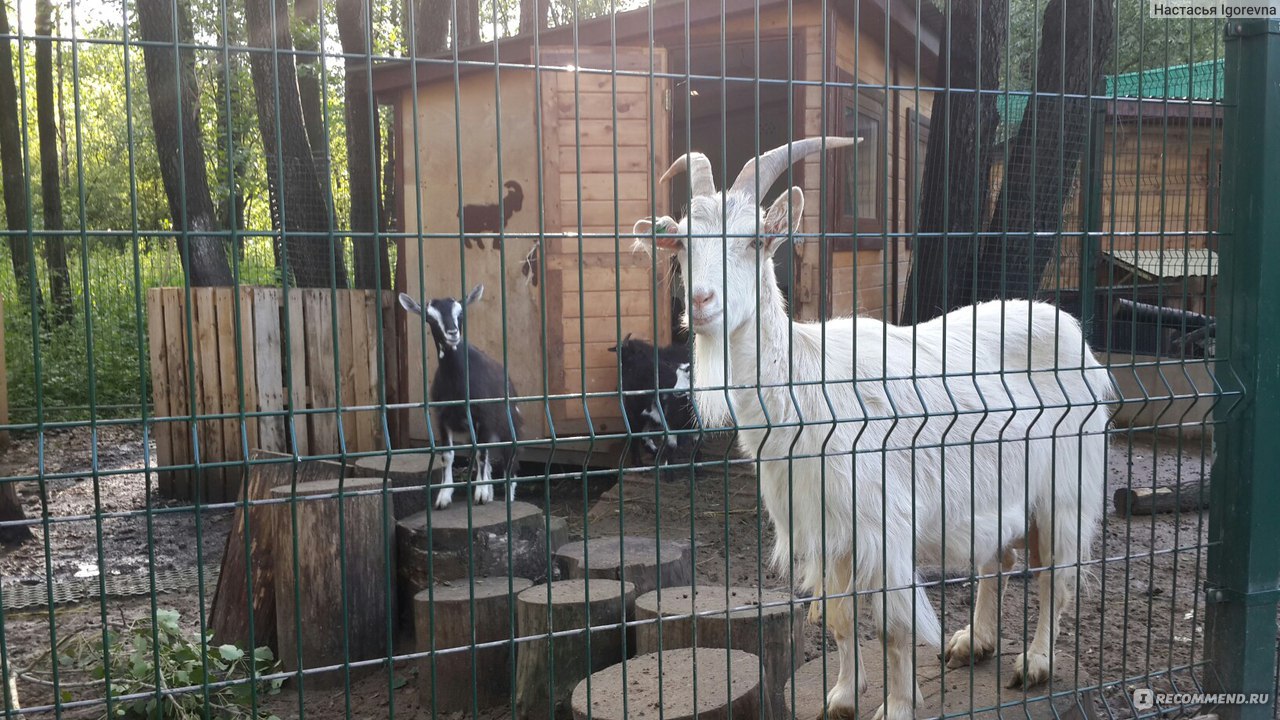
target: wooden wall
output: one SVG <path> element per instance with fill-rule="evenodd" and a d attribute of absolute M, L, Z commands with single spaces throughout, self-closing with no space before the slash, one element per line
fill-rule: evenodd
<path fill-rule="evenodd" d="M 404 228 L 426 236 L 404 242 L 403 287 L 414 297 L 461 296 L 460 268 L 465 257 L 468 286 L 486 282 L 485 300 L 468 312 L 469 341 L 496 358 L 503 359 L 521 396 L 527 438 L 548 437 L 543 396 L 557 397 L 550 408 L 557 438 L 586 432 L 587 410 L 596 433 L 622 430 L 620 398 L 600 397 L 583 403 L 583 392 L 617 392 L 616 356 L 607 349 L 628 333 L 670 341 L 669 289 L 656 281 L 648 255 L 631 252 L 632 239 L 622 238 L 638 219 L 655 214 L 649 189 L 669 163 L 669 122 L 664 104 L 666 80 L 591 71 L 613 69 L 613 53 L 607 48 L 543 48 L 540 63 L 556 69 L 533 71 L 502 70 L 500 78 L 501 114 L 496 110 L 494 73 L 476 73 L 462 77 L 456 104 L 452 81 L 421 86 L 417 95 L 417 149 L 402 174 L 406 195 Z M 496 202 L 502 183 L 514 179 L 524 187 L 524 207 L 512 217 L 505 230 L 525 237 L 508 237 L 503 250 L 459 247 L 457 157 L 461 147 L 464 202 Z M 422 402 L 434 368 L 418 359 L 432 354 L 430 336 L 414 321 L 407 332 L 408 402 Z M 650 72 L 649 49 L 616 48 L 617 70 Z M 405 94 L 399 105 L 403 137 L 414 138 L 412 95 Z M 426 442 L 426 423 L 421 413 L 413 412 L 408 437 L 415 444 Z M 660 49 L 653 57 L 655 73 L 665 71 L 665 55 Z M 498 130 L 501 134 L 502 178 L 498 176 Z M 460 106 L 462 135 L 453 131 Z M 658 203 L 657 213 L 668 213 L 665 202 Z M 538 231 L 547 233 L 539 246 Z"/>
<path fill-rule="evenodd" d="M 395 398 L 400 384 L 392 354 L 384 377 L 378 362 L 379 323 L 385 347 L 397 347 L 391 293 L 362 290 L 290 290 L 287 311 L 281 289 L 255 287 L 192 288 L 190 319 L 187 312 L 187 292 L 182 288 L 153 288 L 147 291 L 148 342 L 158 467 L 162 468 L 200 463 L 238 462 L 244 460 L 243 448 L 316 455 L 383 450 L 380 383 L 386 382 L 387 397 Z M 175 498 L 230 502 L 238 496 L 242 467 L 160 471 L 159 491 Z M 245 413 L 275 413 L 246 419 L 242 428 L 238 414 Z M 199 415 L 193 443 L 191 423 L 179 418 Z M 292 428 L 287 414 L 294 411 Z"/>
<path fill-rule="evenodd" d="M 1164 249 L 1180 253 L 1184 250 L 1205 248 L 1216 225 L 1216 191 L 1214 185 L 1222 152 L 1221 128 L 1206 124 L 1188 125 L 1184 120 L 1157 118 L 1141 122 L 1108 120 L 1102 154 L 1101 231 L 1105 234 L 1099 249 L 1136 250 Z M 1044 288 L 1079 288 L 1079 239 L 1071 236 L 1062 240 L 1057 266 L 1045 274 Z M 1075 231 L 1083 227 L 1079 182 L 1065 208 L 1064 228 Z M 993 170 L 993 188 L 999 189 L 1003 169 L 998 164 Z"/>
<path fill-rule="evenodd" d="M 526 281 L 520 266 L 534 244 L 539 227 L 537 200 L 541 176 L 537 162 L 534 72 L 504 69 L 499 76 L 500 92 L 496 92 L 494 72 L 464 74 L 457 88 L 452 81 L 422 85 L 416 93 L 402 93 L 397 111 L 404 148 L 400 178 L 404 200 L 403 229 L 422 234 L 402 240 L 399 270 L 402 291 L 421 300 L 444 297 L 461 298 L 478 283 L 486 284 L 484 298 L 467 310 L 465 322 L 468 342 L 506 364 L 517 390 L 523 396 L 542 396 L 548 389 L 543 381 L 544 365 L 538 349 L 541 306 L 539 289 Z M 459 204 L 497 204 L 508 180 L 520 183 L 524 197 L 522 206 L 505 225 L 506 232 L 516 234 L 495 250 L 493 237 L 479 238 L 468 249 L 460 238 Z M 419 317 L 406 318 L 405 346 L 407 402 L 424 402 L 434 369 L 435 348 Z M 520 403 L 530 436 L 541 436 L 543 417 L 540 400 Z M 409 412 L 408 437 L 414 446 L 428 442 L 426 417 L 419 411 Z"/>
<path fill-rule="evenodd" d="M 662 191 L 655 205 L 650 191 L 670 161 L 670 120 L 668 116 L 665 78 L 585 72 L 546 71 L 542 72 L 544 153 L 549 186 L 558 182 L 558 196 L 547 198 L 548 227 L 554 224 L 567 232 L 549 239 L 544 250 L 548 299 L 547 317 L 551 338 L 548 361 L 552 394 L 578 397 L 558 401 L 553 408 L 558 436 L 585 433 L 589 426 L 597 432 L 623 432 L 620 397 L 582 398 L 583 393 L 610 393 L 618 389 L 617 358 L 609 349 L 628 334 L 670 343 L 670 291 L 647 254 L 632 252 L 633 240 L 619 235 L 628 234 L 637 219 L 669 213 Z M 571 48 L 544 48 L 542 66 L 575 66 L 591 70 L 610 70 L 649 73 L 652 53 L 646 48 L 618 48 L 615 53 L 608 48 L 580 48 L 575 56 Z M 653 73 L 666 71 L 665 51 L 652 51 Z"/>
<path fill-rule="evenodd" d="M 827 34 L 828 45 L 834 45 L 834 66 L 858 79 L 865 91 L 884 94 L 884 157 L 887 188 L 880 231 L 898 234 L 912 229 L 910 192 L 912 152 L 908 146 L 914 139 L 908 129 L 914 111 L 928 117 L 932 93 L 888 89 L 902 85 L 930 84 L 928 69 L 920 71 L 887 53 L 881 36 L 874 32 L 859 34 L 854 26 L 842 17 L 833 17 L 834 31 Z M 911 256 L 904 239 L 888 238 L 881 247 L 831 252 L 829 260 L 831 267 L 829 306 L 831 315 L 862 315 L 886 319 L 904 289 Z M 818 316 L 820 303 L 818 289 L 821 256 L 815 243 L 799 248 L 801 275 L 805 286 L 798 295 L 797 316 L 810 320 Z M 805 232 L 815 232 L 820 225 L 820 193 L 825 191 L 827 207 L 834 203 L 834 188 L 820 176 L 821 159 L 812 157 L 805 161 L 804 188 L 806 193 Z M 827 112 L 827 133 L 840 132 L 833 124 L 832 95 L 817 87 L 805 88 L 805 137 L 823 133 L 823 111 Z M 805 74 L 808 79 L 821 79 L 824 63 L 830 60 L 823 51 L 821 26 L 814 24 L 803 29 L 806 47 Z M 859 162 L 876 159 L 864 155 Z"/>

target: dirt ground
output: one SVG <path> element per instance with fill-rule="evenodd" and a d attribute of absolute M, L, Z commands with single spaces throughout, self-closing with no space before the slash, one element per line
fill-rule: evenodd
<path fill-rule="evenodd" d="M 103 625 L 151 616 L 152 602 L 148 594 L 86 598 L 48 607 L 11 607 L 13 596 L 53 584 L 91 588 L 98 577 L 147 579 L 150 571 L 175 573 L 174 590 L 156 595 L 155 606 L 177 610 L 185 627 L 199 628 L 214 588 L 211 572 L 200 587 L 196 567 L 217 568 L 230 524 L 229 511 L 204 511 L 148 496 L 141 433 L 131 427 L 111 427 L 92 433 L 85 429 L 46 434 L 43 449 L 31 438 L 19 438 L 0 464 L 0 476 L 35 475 L 43 458 L 45 474 L 84 473 L 89 475 L 46 482 L 48 524 L 37 529 L 37 539 L 0 552 L 4 661 L 11 674 L 22 673 L 16 687 L 29 718 L 47 714 L 29 711 L 54 703 L 52 689 L 42 682 L 51 642 L 82 630 L 100 633 Z M 1133 717 L 1132 688 L 1194 690 L 1204 643 L 1202 584 L 1206 559 L 1207 514 L 1197 512 L 1126 518 L 1108 512 L 1092 570 L 1096 580 L 1083 591 L 1079 605 L 1069 610 L 1058 645 L 1053 693 L 1085 686 L 1082 702 L 1088 716 Z M 567 519 L 572 537 L 619 534 L 650 535 L 693 542 L 697 584 L 787 587 L 766 565 L 773 537 L 756 510 L 756 479 L 750 463 L 703 468 L 691 484 L 688 468 L 656 482 L 652 473 L 625 474 L 621 483 L 598 479 L 584 493 L 579 479 L 553 481 L 549 511 Z M 278 717 L 429 717 L 418 699 L 416 662 L 404 660 L 353 677 L 350 688 L 299 690 L 289 683 L 265 704 Z M 1116 488 L 1164 486 L 1207 479 L 1210 464 L 1195 441 L 1180 450 L 1172 441 L 1116 433 L 1111 442 L 1108 502 Z M 973 704 L 1013 703 L 1025 697 L 1020 691 L 997 691 L 996 674 L 1007 679 L 1014 657 L 1030 634 L 1022 619 L 1036 610 L 1025 579 L 1014 578 L 1004 599 L 1002 658 L 981 664 L 970 682 L 968 670 L 940 672 L 936 656 L 920 656 L 921 677 L 940 675 L 923 683 L 948 686 L 947 712 L 953 712 L 956 693 L 973 685 Z M 929 590 L 949 634 L 967 623 L 973 585 L 957 578 Z M 30 517 L 42 517 L 36 483 L 22 483 L 20 491 Z M 808 628 L 803 660 L 819 659 L 825 646 L 817 628 Z M 879 655 L 869 618 L 863 618 L 864 654 Z M 71 699 L 99 698 L 101 686 L 70 687 Z M 98 717 L 102 705 L 62 713 L 62 717 Z M 875 683 L 864 699 L 870 712 L 880 703 Z M 509 707 L 483 712 L 486 720 L 508 717 Z M 396 654 L 411 652 L 408 644 L 396 646 Z"/>

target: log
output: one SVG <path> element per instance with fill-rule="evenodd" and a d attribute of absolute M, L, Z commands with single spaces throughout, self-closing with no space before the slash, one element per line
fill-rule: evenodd
<path fill-rule="evenodd" d="M 381 455 L 362 458 L 355 461 L 355 474 L 360 477 L 384 478 L 390 481 L 390 487 L 397 491 L 393 493 L 395 517 L 399 520 L 425 510 L 432 505 L 431 501 L 434 491 L 429 486 L 439 483 L 442 475 L 442 461 L 429 453 L 416 454 Z"/>
<path fill-rule="evenodd" d="M 211 605 L 209 627 L 219 644 L 232 643 L 244 648 L 265 646 L 277 649 L 273 547 L 272 506 L 254 503 L 270 499 L 273 487 L 336 477 L 343 473 L 341 464 L 327 461 L 292 462 L 292 456 L 263 450 L 252 450 L 250 456 L 252 465 L 240 494 L 240 503 L 247 497 L 251 504 L 249 512 L 250 549 L 247 555 L 244 536 L 246 519 L 243 504 L 235 508 Z M 250 635 L 250 610 L 254 619 Z"/>
<path fill-rule="evenodd" d="M 644 594 L 661 587 L 687 586 L 692 580 L 693 561 L 691 548 L 687 543 L 668 541 L 657 542 L 654 538 L 631 536 L 620 537 L 614 536 L 572 542 L 559 547 L 554 556 L 562 578 L 587 578 L 624 579 L 635 584 L 639 594 Z"/>
<path fill-rule="evenodd" d="M 681 648 L 643 655 L 593 674 L 589 682 L 581 681 L 574 690 L 571 701 L 574 720 L 719 720 L 756 718 L 760 716 L 759 658 L 743 651 L 714 648 Z M 624 665 L 626 676 L 625 686 L 623 680 Z"/>
<path fill-rule="evenodd" d="M 570 705 L 571 696 L 577 683 L 592 673 L 624 660 L 625 627 L 608 627 L 630 619 L 636 595 L 633 583 L 604 579 L 555 581 L 548 586 L 536 586 L 520 593 L 517 604 L 517 625 L 521 638 L 535 638 L 523 644 L 517 656 L 516 698 L 517 718 L 525 720 L 569 720 L 573 714 Z M 544 636 L 553 631 L 559 633 L 588 627 L 589 616 L 591 631 L 549 638 Z"/>
<path fill-rule="evenodd" d="M 327 479 L 274 488 L 271 497 L 290 501 L 273 506 L 276 612 L 281 661 L 288 672 L 386 656 L 388 583 L 395 587 L 391 561 L 384 549 L 390 540 L 390 503 L 383 493 L 351 494 L 382 489 L 378 479 Z M 342 671 L 308 675 L 308 686 L 344 681 Z"/>
<path fill-rule="evenodd" d="M 479 711 L 509 702 L 515 645 L 510 642 L 477 650 L 474 645 L 497 641 L 510 641 L 517 636 L 514 621 L 514 597 L 533 584 L 526 578 L 485 577 L 475 579 L 473 585 L 465 581 L 420 592 L 413 598 L 418 650 L 438 653 L 420 660 L 419 674 L 421 705 L 434 714 L 473 710 L 473 688 L 475 708 Z M 439 653 L 450 648 L 466 648 L 459 652 Z"/>
<path fill-rule="evenodd" d="M 637 598 L 635 615 L 636 653 L 643 654 L 695 646 L 695 628 L 698 647 L 742 650 L 759 658 L 763 664 L 770 708 L 778 718 L 783 710 L 782 692 L 791 670 L 793 659 L 803 660 L 805 611 L 796 608 L 797 599 L 784 592 L 742 587 L 724 587 L 704 586 L 696 589 L 691 587 L 674 587 L 648 593 Z M 660 618 L 660 622 L 640 623 Z"/>
<path fill-rule="evenodd" d="M 548 520 L 541 509 L 531 504 L 517 501 L 510 504 L 510 519 L 506 503 L 496 502 L 468 507 L 466 502 L 456 502 L 445 510 L 428 509 L 401 520 L 396 523 L 397 569 L 401 607 L 408 610 L 415 596 L 434 582 L 458 580 L 469 577 L 504 576 L 526 577 L 537 583 L 548 579 L 548 548 L 555 548 L 567 538 L 567 525 L 563 518 L 552 517 Z M 401 622 L 413 625 L 412 612 L 401 612 Z"/>
<path fill-rule="evenodd" d="M 1118 488 L 1112 497 L 1117 515 L 1148 515 L 1175 512 L 1196 512 L 1209 507 L 1210 492 L 1208 482 L 1189 480 L 1174 486 L 1153 488 Z"/>

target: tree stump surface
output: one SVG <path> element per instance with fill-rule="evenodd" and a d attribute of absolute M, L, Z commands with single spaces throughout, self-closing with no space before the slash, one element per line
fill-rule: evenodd
<path fill-rule="evenodd" d="M 570 705 L 571 696 L 577 683 L 592 673 L 624 660 L 625 627 L 612 627 L 630 618 L 636 596 L 633 583 L 606 579 L 571 579 L 529 588 L 519 595 L 517 601 L 517 625 L 521 638 L 536 638 L 522 644 L 517 656 L 516 699 L 517 717 L 521 720 L 569 720 L 573 715 Z M 584 632 L 556 636 L 552 639 L 540 636 L 575 630 Z M 554 673 L 554 688 L 550 685 Z"/>
<path fill-rule="evenodd" d="M 759 684 L 760 662 L 756 656 L 739 650 L 712 648 L 680 648 L 642 655 L 626 662 L 599 671 L 577 685 L 571 699 L 574 720 L 656 720 L 726 720 L 759 717 Z M 626 675 L 625 686 L 623 679 L 624 665 Z"/>
<path fill-rule="evenodd" d="M 636 653 L 641 654 L 692 647 L 735 649 L 755 655 L 763 662 L 771 709 L 783 711 L 782 693 L 785 682 L 789 679 L 794 655 L 797 663 L 803 661 L 805 611 L 791 595 L 785 592 L 743 587 L 669 587 L 640 596 L 636 602 Z M 639 623 L 660 618 L 660 622 Z"/>
<path fill-rule="evenodd" d="M 390 480 L 390 487 L 397 491 L 392 493 L 395 517 L 399 520 L 425 510 L 432 505 L 435 490 L 429 486 L 439 483 L 443 473 L 443 461 L 429 453 L 420 453 L 370 456 L 358 459 L 354 462 L 356 476 Z"/>
<path fill-rule="evenodd" d="M 274 549 L 273 558 L 279 655 L 287 671 L 299 670 L 299 656 L 305 669 L 381 657 L 386 655 L 387 625 L 387 587 L 390 561 L 383 549 L 391 531 L 389 503 L 380 491 L 364 495 L 348 494 L 381 489 L 380 479 L 347 479 L 343 481 L 334 478 L 272 488 L 271 497 L 291 501 L 273 506 Z M 309 676 L 307 682 L 322 685 L 343 680 L 341 671 Z M 297 564 L 293 563 L 296 537 Z M 344 628 L 348 647 L 344 653 Z M 342 506 L 341 527 L 338 507 Z M 343 497 L 337 497 L 340 484 Z"/>
<path fill-rule="evenodd" d="M 505 704 L 510 698 L 514 646 L 509 643 L 478 649 L 474 645 L 518 638 L 514 624 L 515 597 L 533 585 L 531 580 L 515 577 L 482 577 L 474 579 L 474 585 L 464 580 L 422 591 L 413 598 L 418 651 L 436 651 L 436 655 L 419 660 L 418 678 L 422 707 L 440 713 L 471 710 L 474 690 L 475 707 L 480 710 Z M 464 648 L 455 652 L 439 652 L 453 648 Z"/>
<path fill-rule="evenodd" d="M 564 578 L 592 578 L 623 579 L 636 585 L 637 593 L 644 594 L 661 587 L 686 586 L 692 581 L 693 556 L 690 546 L 685 542 L 659 541 L 652 538 L 636 536 L 611 536 L 571 542 L 560 546 L 555 553 L 556 566 Z"/>
<path fill-rule="evenodd" d="M 508 523 L 508 505 L 500 501 L 470 507 L 464 502 L 456 502 L 444 511 L 430 508 L 398 521 L 396 525 L 397 572 L 402 608 L 410 608 L 415 596 L 434 582 L 461 580 L 468 577 L 510 576 L 528 578 L 536 584 L 549 578 L 548 548 L 553 549 L 568 537 L 567 524 L 563 518 L 553 517 L 548 521 L 543 510 L 531 504 L 517 501 L 510 504 L 510 519 Z M 413 614 L 402 612 L 401 620 L 407 625 L 414 625 Z"/>

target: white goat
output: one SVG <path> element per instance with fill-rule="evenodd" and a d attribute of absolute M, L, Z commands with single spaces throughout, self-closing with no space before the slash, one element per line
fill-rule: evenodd
<path fill-rule="evenodd" d="M 909 718 L 921 698 L 913 677 L 913 636 L 939 647 L 943 630 L 914 570 L 920 562 L 981 572 L 972 625 L 955 633 L 945 648 L 949 666 L 989 657 L 996 650 L 1000 570 L 1012 568 L 1012 547 L 1029 546 L 1032 566 L 1053 565 L 1039 576 L 1040 611 L 1034 639 L 1015 666 L 1013 685 L 1033 685 L 1047 680 L 1060 614 L 1072 599 L 1104 507 L 1105 438 L 1112 388 L 1108 372 L 1097 363 L 1073 318 L 1049 305 L 1024 301 L 992 302 L 962 309 L 915 327 L 898 327 L 868 318 L 841 318 L 822 323 L 791 322 L 777 284 L 772 256 L 799 226 L 804 192 L 794 186 L 762 214 L 758 199 L 793 162 L 821 150 L 856 144 L 854 138 L 810 138 L 773 150 L 746 164 L 729 191 L 716 191 L 708 159 L 698 152 L 678 158 L 663 178 L 688 170 L 692 193 L 687 219 L 641 219 L 634 228 L 640 246 L 675 251 L 684 271 L 688 308 L 684 320 L 694 333 L 693 392 L 704 424 L 736 423 L 740 449 L 759 461 L 762 499 L 775 529 L 774 563 L 795 568 L 803 591 L 839 596 L 825 605 L 840 652 L 840 675 L 826 698 L 829 710 L 849 712 L 865 686 L 854 626 L 852 592 L 864 592 L 886 646 L 887 696 L 876 717 Z M 809 619 L 821 617 L 814 602 Z"/>

